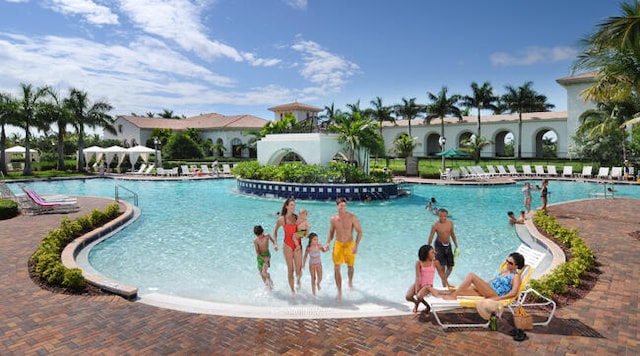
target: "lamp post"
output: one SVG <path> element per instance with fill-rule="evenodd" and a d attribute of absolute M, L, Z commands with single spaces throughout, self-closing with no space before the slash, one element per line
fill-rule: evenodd
<path fill-rule="evenodd" d="M 161 141 L 158 137 L 154 137 L 153 139 L 155 150 L 155 161 L 156 167 L 160 167 L 161 165 L 161 159 L 159 156 L 160 144 L 161 146 Z"/>
<path fill-rule="evenodd" d="M 442 163 L 442 172 L 445 172 L 445 157 L 444 153 L 445 149 L 446 139 L 443 135 L 439 139 L 440 147 L 441 145 Z"/>

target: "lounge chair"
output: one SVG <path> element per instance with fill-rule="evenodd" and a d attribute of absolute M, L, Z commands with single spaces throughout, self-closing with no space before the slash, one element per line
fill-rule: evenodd
<path fill-rule="evenodd" d="M 592 174 L 592 166 L 584 166 L 582 172 L 579 176 L 582 178 L 591 178 Z"/>
<path fill-rule="evenodd" d="M 479 178 L 483 179 L 487 179 L 491 177 L 492 175 L 484 170 L 481 166 L 473 166 L 472 168 L 474 169 L 477 174 Z"/>
<path fill-rule="evenodd" d="M 232 173 L 231 174 L 231 169 L 229 164 L 223 164 L 223 169 L 222 173 L 224 174 L 231 175 Z"/>
<path fill-rule="evenodd" d="M 139 175 L 143 174 L 146 168 L 147 168 L 147 164 L 143 163 L 139 168 L 137 171 L 127 172 L 125 173 L 128 174 L 135 174 Z"/>
<path fill-rule="evenodd" d="M 506 170 L 504 166 L 502 165 L 497 165 L 497 168 L 500 176 L 508 176 L 509 174 Z"/>
<path fill-rule="evenodd" d="M 535 175 L 538 176 L 545 176 L 548 174 L 544 171 L 544 167 L 541 165 L 535 165 L 534 167 L 535 171 Z"/>
<path fill-rule="evenodd" d="M 604 179 L 608 179 L 609 177 L 609 167 L 600 167 L 599 170 L 597 177 L 598 178 Z"/>
<path fill-rule="evenodd" d="M 562 177 L 572 177 L 573 175 L 572 166 L 564 166 L 563 169 Z"/>
<path fill-rule="evenodd" d="M 622 167 L 612 167 L 611 172 L 611 179 L 615 179 L 619 180 L 622 179 Z"/>
<path fill-rule="evenodd" d="M 487 165 L 487 170 L 490 176 L 497 176 L 499 175 L 497 171 L 495 169 L 493 165 Z"/>
<path fill-rule="evenodd" d="M 209 169 L 209 168 L 206 164 L 202 164 L 201 167 L 201 172 L 207 175 L 212 175 L 212 173 Z"/>
<path fill-rule="evenodd" d="M 507 167 L 511 176 L 519 176 L 520 174 L 515 167 L 515 165 L 508 165 Z"/>
<path fill-rule="evenodd" d="M 155 168 L 155 164 L 150 164 L 145 170 L 143 173 L 143 175 L 151 175 L 154 168 Z"/>
<path fill-rule="evenodd" d="M 77 199 L 73 197 L 70 197 L 66 195 L 40 195 L 29 187 L 23 184 L 17 184 L 26 194 L 30 193 L 42 201 L 48 203 L 64 202 L 65 203 L 77 203 Z"/>
<path fill-rule="evenodd" d="M 517 296 L 509 299 L 501 300 L 502 305 L 510 310 L 513 315 L 515 313 L 514 309 L 520 307 L 524 309 L 532 307 L 543 307 L 551 309 L 548 316 L 544 321 L 534 322 L 533 325 L 542 326 L 547 326 L 553 318 L 556 308 L 556 304 L 553 300 L 541 295 L 539 292 L 531 288 L 525 289 L 534 270 L 532 266 L 528 264 L 520 270 L 521 282 Z M 456 300 L 446 300 L 432 296 L 429 296 L 424 299 L 430 307 L 436 321 L 443 329 L 453 328 L 478 327 L 489 328 L 491 321 L 487 321 L 483 323 L 443 323 L 440 317 L 439 313 L 462 308 L 476 307 L 477 302 L 486 298 L 476 296 L 460 297 Z M 531 293 L 536 294 L 538 298 L 543 302 L 530 302 L 526 299 Z M 503 263 L 500 271 L 506 267 L 506 263 Z"/>
<path fill-rule="evenodd" d="M 181 165 L 181 174 L 184 175 L 192 175 L 192 173 L 187 165 Z"/>
<path fill-rule="evenodd" d="M 531 169 L 531 166 L 529 165 L 522 165 L 523 173 L 524 176 L 532 176 L 534 175 Z"/>
<path fill-rule="evenodd" d="M 558 176 L 557 170 L 555 165 L 548 165 L 547 168 L 547 175 L 550 176 Z"/>
<path fill-rule="evenodd" d="M 21 210 L 25 213 L 33 215 L 53 213 L 70 213 L 78 211 L 79 207 L 76 201 L 60 201 L 52 202 L 44 201 L 35 191 L 27 190 L 26 193 L 28 200 L 22 201 Z"/>

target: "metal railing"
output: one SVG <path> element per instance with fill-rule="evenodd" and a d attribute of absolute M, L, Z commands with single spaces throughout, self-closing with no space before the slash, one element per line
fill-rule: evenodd
<path fill-rule="evenodd" d="M 125 187 L 120 185 L 116 185 L 115 188 L 115 200 L 118 201 L 122 199 L 123 200 L 127 198 L 133 198 L 134 204 L 136 206 L 138 206 L 138 194 L 129 189 Z M 131 195 L 120 195 L 120 189 L 124 190 L 130 194 Z"/>

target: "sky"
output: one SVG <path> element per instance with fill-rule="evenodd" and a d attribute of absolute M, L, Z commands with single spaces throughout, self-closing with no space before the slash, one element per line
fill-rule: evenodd
<path fill-rule="evenodd" d="M 371 107 L 370 102 L 379 96 L 385 105 L 401 104 L 403 98 L 416 98 L 417 103 L 428 104 L 428 92 L 436 94 L 446 85 L 449 94 L 471 95 L 470 83 L 490 81 L 497 95 L 504 94 L 506 85 L 517 87 L 531 80 L 535 91 L 546 96 L 556 111 L 566 111 L 566 92 L 555 80 L 570 75 L 581 41 L 608 17 L 621 15 L 619 0 L 538 0 L 534 1 L 486 0 L 434 1 L 430 0 L 85 0 L 0 0 L 0 91 L 19 97 L 21 83 L 52 87 L 65 97 L 70 87 L 86 91 L 91 101 L 103 100 L 113 105 L 112 115 L 159 113 L 166 109 L 182 117 L 214 112 L 226 115 L 249 114 L 271 120 L 274 116 L 269 107 L 296 101 L 321 108 L 332 105 L 341 110 L 359 101 L 361 109 Z"/>

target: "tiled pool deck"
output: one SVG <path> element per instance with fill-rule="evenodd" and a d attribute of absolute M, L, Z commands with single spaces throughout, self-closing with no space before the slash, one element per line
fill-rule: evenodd
<path fill-rule="evenodd" d="M 0 222 L 0 341 L 0 355 L 74 355 L 78 354 L 105 355 L 262 354 L 330 354 L 357 355 L 436 354 L 459 355 L 493 354 L 568 355 L 640 355 L 640 327 L 638 323 L 640 291 L 640 242 L 628 234 L 640 230 L 640 199 L 615 198 L 587 200 L 549 206 L 549 212 L 567 227 L 575 227 L 595 252 L 602 272 L 596 286 L 581 300 L 559 309 L 549 327 L 537 327 L 528 333 L 528 340 L 516 342 L 507 334 L 511 328 L 506 317 L 496 332 L 481 329 L 444 331 L 430 318 L 425 323 L 412 315 L 347 319 L 287 320 L 242 318 L 194 314 L 162 309 L 112 296 L 91 297 L 56 294 L 43 290 L 33 283 L 28 274 L 27 262 L 43 235 L 50 229 L 58 226 L 62 215 L 22 216 Z M 113 200 L 99 198 L 79 197 L 81 212 L 70 214 L 71 218 L 86 214 L 94 208 L 102 209 Z"/>

